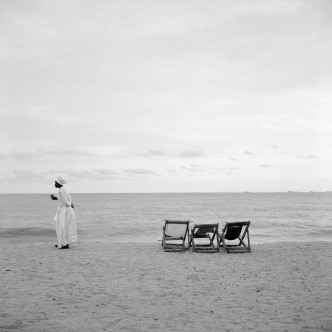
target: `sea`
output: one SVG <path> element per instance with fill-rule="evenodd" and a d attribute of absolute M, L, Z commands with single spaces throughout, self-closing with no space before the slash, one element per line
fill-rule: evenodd
<path fill-rule="evenodd" d="M 162 236 L 162 229 L 165 219 L 172 220 L 191 220 L 190 226 L 201 223 L 219 223 L 221 229 L 226 222 L 245 221 L 250 220 L 250 240 L 252 244 L 257 244 L 286 241 L 298 242 L 305 241 L 332 241 L 332 192 L 312 192 L 256 193 L 245 192 L 241 193 L 153 193 L 71 194 L 77 221 L 79 242 L 102 241 L 116 243 L 153 243 L 158 244 Z M 44 242 L 55 241 L 55 226 L 53 221 L 57 206 L 57 201 L 51 201 L 49 194 L 1 194 L 0 199 L 0 242 Z"/>

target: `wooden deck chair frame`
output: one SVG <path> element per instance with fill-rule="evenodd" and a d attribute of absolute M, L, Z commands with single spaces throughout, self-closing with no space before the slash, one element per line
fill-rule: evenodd
<path fill-rule="evenodd" d="M 163 221 L 165 221 L 165 225 L 163 227 L 163 232 L 162 245 L 164 250 L 167 251 L 171 251 L 188 250 L 190 249 L 189 236 L 189 225 L 190 221 L 189 220 L 185 221 L 181 220 L 167 220 L 167 219 Z M 186 227 L 185 233 L 184 236 L 177 237 L 171 236 L 167 234 L 167 226 L 172 224 L 173 225 L 185 225 Z M 173 241 L 178 241 L 181 243 L 176 243 Z M 187 247 L 186 244 L 186 239 L 187 241 Z"/>
<path fill-rule="evenodd" d="M 219 252 L 220 248 L 220 244 L 218 232 L 219 224 L 215 223 L 216 224 L 195 224 L 192 230 L 191 229 L 190 241 L 193 251 L 198 252 L 210 253 Z M 198 239 L 207 239 L 209 243 L 205 244 L 199 244 L 194 241 Z M 216 239 L 216 245 L 213 243 Z"/>
<path fill-rule="evenodd" d="M 243 221 L 241 222 L 227 222 L 219 235 L 220 241 L 220 245 L 229 253 L 238 253 L 251 252 L 250 241 L 249 231 L 250 221 Z M 238 244 L 231 244 L 225 242 L 227 241 L 235 241 L 238 240 Z"/>

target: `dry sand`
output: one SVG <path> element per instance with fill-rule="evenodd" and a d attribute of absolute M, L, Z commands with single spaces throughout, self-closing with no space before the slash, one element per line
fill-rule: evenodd
<path fill-rule="evenodd" d="M 0 244 L 1 267 L 0 278 L 0 331 L 121 331 L 332 331 L 332 243 L 323 242 L 303 243 L 281 243 L 254 245 L 252 253 L 230 254 L 223 252 L 212 254 L 164 252 L 159 244 L 122 244 L 99 242 L 78 243 L 69 250 L 58 250 L 49 242 L 5 243 Z"/>

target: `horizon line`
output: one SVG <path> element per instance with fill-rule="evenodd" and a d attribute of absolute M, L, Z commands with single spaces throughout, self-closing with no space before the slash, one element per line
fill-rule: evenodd
<path fill-rule="evenodd" d="M 319 191 L 315 191 L 311 190 L 307 191 L 287 190 L 289 191 L 236 191 L 232 192 L 226 191 L 225 192 L 221 191 L 205 191 L 171 192 L 71 192 L 71 194 L 257 194 L 262 193 L 266 194 L 273 193 L 282 193 L 286 194 L 295 193 L 332 193 L 332 190 Z M 23 193 L 0 193 L 0 195 L 48 195 L 51 194 L 47 192 L 33 193 L 25 192 Z"/>

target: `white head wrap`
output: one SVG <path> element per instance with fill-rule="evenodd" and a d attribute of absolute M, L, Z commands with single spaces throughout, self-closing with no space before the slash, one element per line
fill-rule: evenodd
<path fill-rule="evenodd" d="M 56 179 L 56 182 L 60 184 L 61 185 L 63 185 L 67 183 L 65 179 L 64 179 L 60 176 L 59 175 Z"/>

